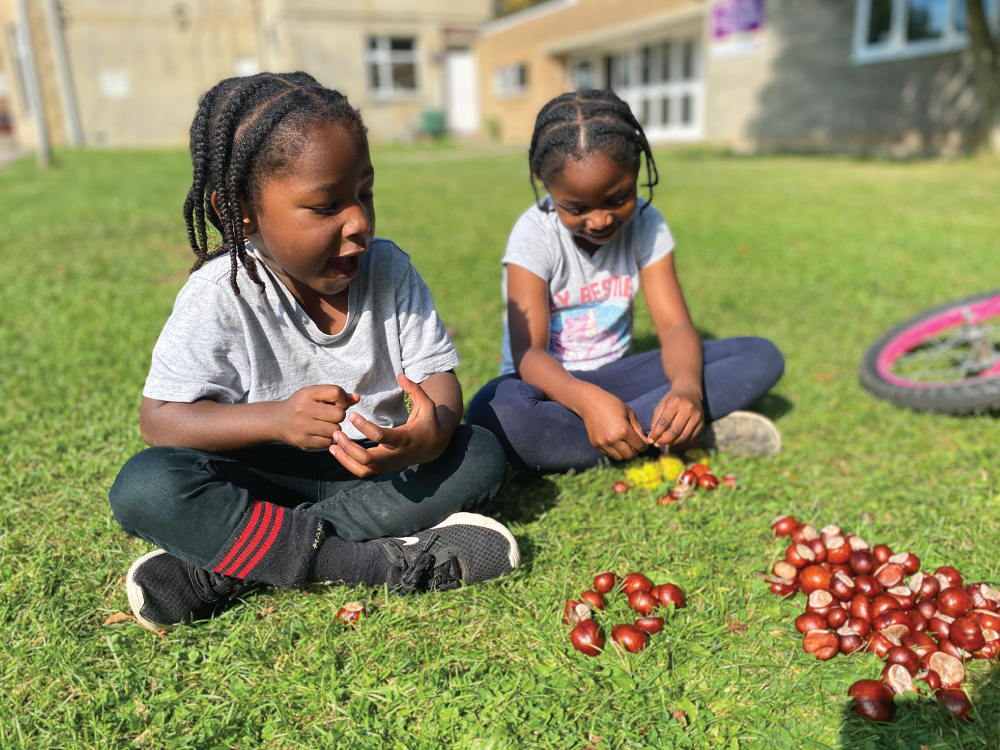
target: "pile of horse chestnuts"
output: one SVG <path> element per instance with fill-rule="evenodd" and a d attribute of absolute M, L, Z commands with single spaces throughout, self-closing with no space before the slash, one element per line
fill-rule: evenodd
<path fill-rule="evenodd" d="M 712 474 L 708 466 L 702 463 L 698 463 L 693 465 L 678 476 L 675 487 L 668 493 L 661 496 L 657 501 L 657 505 L 667 505 L 679 500 L 687 498 L 699 488 L 710 491 L 717 489 L 721 484 L 733 489 L 738 488 L 738 478 L 736 474 L 724 474 L 721 480 Z"/>
<path fill-rule="evenodd" d="M 616 649 L 638 654 L 648 645 L 649 637 L 661 631 L 665 623 L 664 618 L 654 614 L 658 608 L 673 605 L 677 610 L 686 606 L 686 596 L 678 586 L 668 583 L 656 585 L 646 576 L 641 573 L 631 573 L 620 579 L 614 572 L 606 571 L 594 577 L 593 588 L 583 592 L 579 600 L 571 599 L 565 605 L 562 622 L 572 627 L 570 639 L 574 647 L 583 654 L 590 656 L 598 656 L 604 648 L 605 640 L 601 629 L 594 617 L 595 612 L 604 612 L 606 605 L 605 596 L 614 593 L 620 593 L 627 597 L 628 606 L 640 616 L 631 624 L 617 624 L 612 627 L 610 635 Z"/>
<path fill-rule="evenodd" d="M 803 635 L 803 650 L 821 660 L 860 651 L 873 652 L 886 663 L 879 680 L 861 679 L 848 690 L 856 714 L 875 721 L 891 722 L 897 709 L 892 696 L 910 691 L 933 696 L 948 711 L 963 720 L 968 720 L 973 706 L 961 686 L 965 677 L 965 663 L 972 659 L 996 659 L 1000 653 L 1000 593 L 984 582 L 965 584 L 959 571 L 949 566 L 938 567 L 933 574 L 921 572 L 920 558 L 909 552 L 896 553 L 885 544 L 870 545 L 865 540 L 831 525 L 818 529 L 781 514 L 770 523 L 776 535 L 791 537 L 783 559 L 775 563 L 767 580 L 771 592 L 786 598 L 800 591 L 807 597 L 806 611 L 795 619 L 795 629 Z"/>

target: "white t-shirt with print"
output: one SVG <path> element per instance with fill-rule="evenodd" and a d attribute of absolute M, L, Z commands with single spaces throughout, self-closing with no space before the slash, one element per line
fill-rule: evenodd
<path fill-rule="evenodd" d="M 531 207 L 519 219 L 512 230 L 504 259 L 503 297 L 506 301 L 506 265 L 511 264 L 524 268 L 547 282 L 549 291 L 550 321 L 549 353 L 569 370 L 590 371 L 614 362 L 627 354 L 632 340 L 632 305 L 639 288 L 639 272 L 673 252 L 674 241 L 663 217 L 656 208 L 639 198 L 635 216 L 613 241 L 598 248 L 592 256 L 577 246 L 571 233 L 562 223 L 554 210 L 547 211 L 537 205 Z M 514 373 L 506 315 L 501 374 Z M 542 206 L 551 206 L 551 199 L 546 197 Z"/>

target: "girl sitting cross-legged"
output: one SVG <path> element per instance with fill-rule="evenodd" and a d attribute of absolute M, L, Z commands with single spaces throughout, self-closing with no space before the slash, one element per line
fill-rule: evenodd
<path fill-rule="evenodd" d="M 532 186 L 540 179 L 549 194 L 520 217 L 511 234 L 504 261 L 507 320 L 501 375 L 476 394 L 468 410 L 468 423 L 489 429 L 499 437 L 512 463 L 550 472 L 594 466 L 603 459 L 626 460 L 654 446 L 680 448 L 700 436 L 705 444 L 744 455 L 769 455 L 780 451 L 780 435 L 771 420 L 744 410 L 779 380 L 785 365 L 780 351 L 768 340 L 750 337 L 701 342 L 691 322 L 674 267 L 674 240 L 660 212 L 636 194 L 641 161 L 645 157 L 650 197 L 659 179 L 647 139 L 627 104 L 610 91 L 584 90 L 561 95 L 544 106 L 537 118 L 529 153 Z M 641 285 L 660 341 L 660 349 L 630 357 L 633 301 Z"/>
<path fill-rule="evenodd" d="M 261 75 L 224 80 L 203 97 L 190 132 L 194 180 L 184 207 L 189 239 L 197 259 L 155 347 L 140 409 L 140 432 L 150 447 L 127 461 L 109 492 L 113 513 L 125 531 L 157 546 L 132 564 L 125 581 L 135 618 L 147 628 L 164 631 L 264 583 L 292 589 L 313 582 L 385 586 L 398 595 L 416 589 L 446 589 L 507 574 L 520 563 L 517 543 L 504 525 L 470 511 L 497 495 L 507 464 L 497 439 L 483 428 L 459 426 L 463 400 L 453 368 L 459 360 L 427 288 L 407 256 L 390 241 L 374 238 L 373 171 L 363 122 L 344 97 L 303 73 Z M 222 233 L 222 248 L 209 250 L 206 217 Z"/>

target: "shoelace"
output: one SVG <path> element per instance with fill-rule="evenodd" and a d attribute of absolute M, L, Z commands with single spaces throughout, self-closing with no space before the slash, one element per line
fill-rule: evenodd
<path fill-rule="evenodd" d="M 251 585 L 245 581 L 227 576 L 192 565 L 188 568 L 191 579 L 200 598 L 207 603 L 211 603 L 236 593 L 240 593 Z"/>
<path fill-rule="evenodd" d="M 393 593 L 400 596 L 407 594 L 415 589 L 421 578 L 434 563 L 434 558 L 429 550 L 438 538 L 439 534 L 433 534 L 425 544 L 412 564 L 408 565 L 401 556 L 399 561 L 403 569 L 400 580 L 393 589 Z"/>

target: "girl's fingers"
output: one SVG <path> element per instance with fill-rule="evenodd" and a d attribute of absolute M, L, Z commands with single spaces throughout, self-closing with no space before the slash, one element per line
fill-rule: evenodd
<path fill-rule="evenodd" d="M 656 445 L 670 444 L 675 441 L 683 428 L 683 422 L 681 418 L 678 414 L 678 407 L 676 403 L 669 401 L 664 405 L 664 408 L 656 424 L 659 429 Z M 653 436 L 653 429 L 649 434 Z"/>
<path fill-rule="evenodd" d="M 353 426 L 366 437 L 378 444 L 396 445 L 395 429 L 382 427 L 373 423 L 356 413 L 352 413 L 349 418 Z"/>
<path fill-rule="evenodd" d="M 622 461 L 624 460 L 622 456 L 616 448 L 614 444 L 599 447 L 599 450 L 613 460 L 618 461 Z"/>
<path fill-rule="evenodd" d="M 647 448 L 646 435 L 634 412 L 629 408 L 627 411 L 629 422 L 634 431 L 634 438 L 630 435 L 629 443 L 637 452 L 641 452 Z"/>
<path fill-rule="evenodd" d="M 368 450 L 354 442 L 342 431 L 339 431 L 334 434 L 334 439 L 337 445 L 346 456 L 357 463 L 365 466 L 371 463 L 371 457 Z"/>
<path fill-rule="evenodd" d="M 360 478 L 366 478 L 375 473 L 369 467 L 359 463 L 349 456 L 340 445 L 335 443 L 329 450 L 336 460 L 349 471 Z"/>

